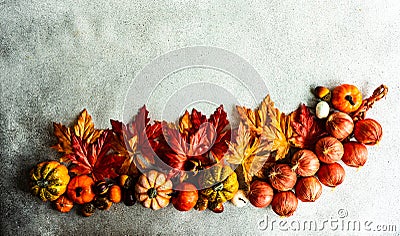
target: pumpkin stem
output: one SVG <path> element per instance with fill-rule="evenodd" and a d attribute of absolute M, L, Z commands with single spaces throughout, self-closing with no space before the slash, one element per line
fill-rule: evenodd
<path fill-rule="evenodd" d="M 151 198 L 155 198 L 157 195 L 157 190 L 154 188 L 150 188 L 147 192 L 147 193 L 150 199 Z"/>
<path fill-rule="evenodd" d="M 223 190 L 223 186 L 224 187 L 222 182 L 218 183 L 217 185 L 213 186 L 213 190 L 218 191 L 219 191 Z"/>
<path fill-rule="evenodd" d="M 37 185 L 42 188 L 48 187 L 46 186 L 49 184 L 47 180 L 37 180 Z"/>
<path fill-rule="evenodd" d="M 349 100 L 349 102 L 353 107 L 355 105 L 355 101 L 354 103 L 352 96 L 348 95 L 346 95 L 345 98 L 348 102 Z"/>
<path fill-rule="evenodd" d="M 173 192 L 166 195 L 173 197 L 177 197 L 179 195 L 179 191 L 173 191 Z"/>
<path fill-rule="evenodd" d="M 83 191 L 82 187 L 77 187 L 75 190 L 77 198 L 78 197 L 82 196 L 81 195 L 82 190 Z"/>

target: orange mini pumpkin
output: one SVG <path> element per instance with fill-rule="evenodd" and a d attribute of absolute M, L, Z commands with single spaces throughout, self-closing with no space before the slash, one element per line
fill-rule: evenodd
<path fill-rule="evenodd" d="M 361 106 L 362 102 L 362 95 L 361 93 L 356 86 L 348 84 L 343 84 L 339 86 L 338 86 L 334 89 L 332 93 L 332 97 L 331 101 L 333 106 L 338 110 L 346 113 L 350 113 L 355 111 Z"/>
<path fill-rule="evenodd" d="M 95 196 L 95 195 L 92 189 L 93 189 L 94 182 L 92 178 L 90 176 L 86 175 L 80 175 L 73 178 L 68 185 L 67 190 L 68 197 L 74 202 L 80 204 L 91 202 Z"/>
<path fill-rule="evenodd" d="M 114 203 L 119 203 L 121 201 L 122 197 L 122 193 L 121 189 L 118 185 L 114 185 L 110 187 L 109 192 L 109 200 Z"/>
<path fill-rule="evenodd" d="M 67 196 L 64 195 L 60 197 L 55 201 L 55 208 L 59 211 L 63 213 L 69 212 L 73 207 L 74 204 L 73 203 Z"/>
<path fill-rule="evenodd" d="M 154 209 L 152 210 L 157 210 L 167 206 L 169 203 L 171 197 L 170 195 L 173 191 L 172 189 L 173 185 L 171 181 L 172 180 L 168 180 L 165 174 L 159 172 L 152 170 L 145 174 L 141 175 L 138 180 L 135 186 L 136 197 L 140 203 L 141 202 L 144 207 Z"/>
<path fill-rule="evenodd" d="M 187 182 L 184 182 L 179 184 L 176 188 L 178 189 L 173 196 L 171 201 L 173 205 L 177 210 L 182 211 L 188 211 L 192 209 L 196 204 L 198 199 L 198 191 L 195 185 L 192 184 Z"/>

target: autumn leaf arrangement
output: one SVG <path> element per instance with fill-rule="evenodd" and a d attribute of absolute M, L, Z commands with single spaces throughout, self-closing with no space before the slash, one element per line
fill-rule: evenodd
<path fill-rule="evenodd" d="M 98 210 L 109 210 L 113 204 L 122 202 L 128 207 L 138 202 L 145 207 L 156 210 L 166 207 L 170 202 L 179 212 L 194 209 L 201 211 L 208 209 L 216 213 L 224 212 L 224 203 L 228 201 L 239 208 L 249 204 L 258 208 L 271 208 L 276 214 L 286 217 L 293 215 L 299 202 L 314 202 L 321 196 L 324 185 L 333 189 L 345 180 L 344 165 L 359 168 L 366 163 L 368 154 L 367 146 L 378 144 L 382 137 L 382 127 L 376 120 L 366 117 L 366 113 L 375 102 L 386 96 L 388 89 L 383 85 L 377 88 L 371 96 L 364 99 L 355 85 L 342 84 L 332 89 L 320 86 L 315 89 L 314 94 L 319 101 L 315 107 L 308 107 L 302 103 L 294 112 L 287 114 L 280 112 L 268 94 L 256 109 L 237 106 L 240 121 L 238 127 L 231 127 L 222 105 L 209 117 L 194 109 L 190 112 L 186 111 L 177 122 L 151 121 L 145 105 L 140 109 L 132 122 L 125 124 L 116 120 L 111 120 L 111 129 L 96 129 L 89 113 L 83 110 L 72 128 L 54 122 L 54 133 L 58 141 L 52 148 L 62 154 L 61 159 L 42 162 L 33 167 L 30 173 L 30 191 L 44 201 L 50 201 L 56 210 L 68 213 L 75 205 L 83 216 L 90 216 Z"/>

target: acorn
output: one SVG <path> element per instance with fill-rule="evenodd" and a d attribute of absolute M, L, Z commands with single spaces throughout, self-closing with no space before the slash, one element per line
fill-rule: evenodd
<path fill-rule="evenodd" d="M 119 180 L 119 184 L 122 188 L 127 189 L 131 188 L 134 184 L 134 182 L 133 178 L 128 175 L 123 174 L 123 175 L 120 176 Z"/>
<path fill-rule="evenodd" d="M 130 206 L 134 205 L 136 201 L 136 197 L 134 191 L 134 190 L 129 189 L 127 190 L 123 190 L 123 201 L 126 206 Z"/>
<path fill-rule="evenodd" d="M 97 197 L 94 201 L 93 203 L 95 207 L 99 209 L 100 210 L 107 210 L 112 206 L 112 202 L 107 199 L 107 197 Z"/>
<path fill-rule="evenodd" d="M 331 92 L 328 88 L 321 86 L 319 86 L 315 88 L 314 93 L 316 97 L 324 101 L 329 102 L 331 99 Z"/>
<path fill-rule="evenodd" d="M 100 196 L 102 196 L 106 195 L 109 189 L 109 183 L 108 185 L 105 181 L 101 181 L 97 183 L 96 183 L 94 187 L 95 193 Z"/>
<path fill-rule="evenodd" d="M 90 217 L 96 210 L 95 205 L 94 207 L 93 203 L 87 203 L 83 204 L 81 211 L 82 215 L 86 217 Z"/>
<path fill-rule="evenodd" d="M 224 207 L 222 203 L 217 203 L 219 204 L 215 204 L 217 205 L 213 207 L 212 210 L 214 213 L 222 213 L 224 211 Z"/>

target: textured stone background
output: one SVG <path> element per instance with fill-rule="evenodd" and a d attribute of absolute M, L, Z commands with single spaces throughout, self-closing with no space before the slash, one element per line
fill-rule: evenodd
<path fill-rule="evenodd" d="M 220 1 L 213 3 L 206 1 L 93 1 L 38 1 L 0 0 L 0 68 L 1 90 L 0 142 L 1 166 L 1 234 L 42 235 L 159 234 L 163 235 L 190 234 L 281 234 L 286 226 L 258 230 L 258 222 L 267 217 L 278 222 L 307 221 L 315 220 L 321 226 L 325 220 L 372 222 L 372 230 L 377 225 L 397 225 L 397 235 L 400 231 L 399 117 L 400 81 L 400 1 L 341 1 L 261 1 L 249 3 L 244 1 Z M 380 121 L 384 130 L 384 137 L 379 146 L 369 148 L 369 159 L 365 167 L 358 171 L 346 167 L 347 177 L 343 185 L 332 191 L 326 188 L 318 201 L 312 204 L 300 203 L 296 214 L 287 220 L 278 218 L 270 209 L 256 209 L 250 206 L 238 210 L 228 203 L 223 214 L 196 211 L 182 213 L 169 208 L 154 212 L 137 205 L 128 208 L 122 204 L 114 205 L 110 211 L 99 212 L 90 218 L 82 218 L 74 211 L 69 214 L 61 214 L 31 195 L 27 189 L 27 173 L 35 163 L 60 157 L 48 147 L 56 142 L 52 134 L 52 121 L 70 124 L 85 106 L 94 117 L 97 127 L 109 128 L 109 118 L 120 119 L 127 89 L 136 74 L 155 58 L 169 51 L 192 45 L 216 46 L 235 53 L 246 59 L 261 75 L 278 107 L 287 112 L 296 108 L 300 102 L 310 102 L 309 88 L 316 85 L 333 85 L 343 82 L 357 84 L 366 96 L 382 83 L 389 86 L 390 94 L 369 112 L 369 116 Z M 174 91 L 182 88 L 181 80 L 188 84 L 206 77 L 216 81 L 221 78 L 217 72 L 193 70 L 177 74 L 158 88 L 149 105 L 150 111 L 157 117 L 156 108 L 162 105 L 167 95 L 165 91 Z M 338 230 L 288 232 L 296 234 L 345 234 L 350 232 Z M 237 94 L 246 93 L 244 87 L 234 86 L 230 90 Z M 228 86 L 233 83 L 224 76 L 218 84 Z M 338 214 L 339 209 L 347 210 L 348 216 L 341 219 Z"/>

